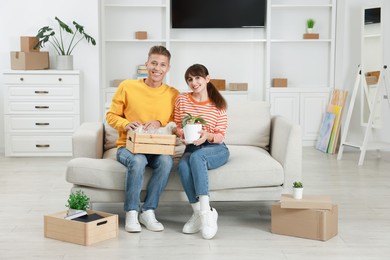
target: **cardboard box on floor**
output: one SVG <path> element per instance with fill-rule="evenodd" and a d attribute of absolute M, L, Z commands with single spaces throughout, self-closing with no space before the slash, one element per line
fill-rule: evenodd
<path fill-rule="evenodd" d="M 45 237 L 82 245 L 89 245 L 109 239 L 114 238 L 118 236 L 118 215 L 102 212 L 90 210 L 87 210 L 88 214 L 96 213 L 104 218 L 85 223 L 74 220 L 70 220 L 64 219 L 67 211 L 64 211 L 44 216 L 44 235 Z"/>
<path fill-rule="evenodd" d="M 290 194 L 282 194 L 281 201 L 280 199 L 281 204 L 281 208 L 289 208 L 310 209 L 326 209 L 330 210 L 333 206 L 331 197 L 322 195 L 303 195 L 303 199 L 294 199 L 292 195 Z"/>
<path fill-rule="evenodd" d="M 338 206 L 333 204 L 331 210 L 321 209 L 300 209 L 282 208 L 280 203 L 272 205 L 271 216 L 271 232 L 277 234 L 286 235 L 317 240 L 325 241 L 337 235 L 338 231 Z"/>

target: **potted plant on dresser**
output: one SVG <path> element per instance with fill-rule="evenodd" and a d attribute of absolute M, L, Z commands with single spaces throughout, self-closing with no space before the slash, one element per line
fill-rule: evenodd
<path fill-rule="evenodd" d="M 64 218 L 69 219 L 73 219 L 82 216 L 87 215 L 87 211 L 86 211 L 89 207 L 89 202 L 90 200 L 88 196 L 82 191 L 79 190 L 74 193 L 71 193 L 67 201 L 69 203 L 68 204 L 64 206 L 68 207 L 68 209 L 67 216 Z"/>
<path fill-rule="evenodd" d="M 190 144 L 194 141 L 200 138 L 200 133 L 198 132 L 202 130 L 202 125 L 206 125 L 206 121 L 202 118 L 202 115 L 196 116 L 191 115 L 190 113 L 185 113 L 188 115 L 182 119 L 182 124 L 184 132 L 184 136 L 186 144 Z"/>
<path fill-rule="evenodd" d="M 84 31 L 84 26 L 81 25 L 74 21 L 73 22 L 75 29 L 73 30 L 65 23 L 57 17 L 54 18 L 58 22 L 59 30 L 59 35 L 55 32 L 53 28 L 46 26 L 42 27 L 38 32 L 36 36 L 38 38 L 38 42 L 35 48 L 41 47 L 40 48 L 44 47 L 46 43 L 50 43 L 58 55 L 56 58 L 56 63 L 55 68 L 59 70 L 73 70 L 73 58 L 72 54 L 75 47 L 84 39 L 89 43 L 96 45 L 95 39 Z M 64 39 L 63 32 L 71 35 L 71 38 L 67 41 Z"/>

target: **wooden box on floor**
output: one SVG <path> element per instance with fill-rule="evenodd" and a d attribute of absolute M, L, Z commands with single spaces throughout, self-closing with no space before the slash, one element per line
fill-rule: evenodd
<path fill-rule="evenodd" d="M 126 148 L 133 153 L 138 154 L 136 153 L 145 154 L 162 154 L 173 155 L 175 154 L 175 150 L 176 136 L 174 135 L 157 134 L 137 133 L 133 131 L 128 131 L 127 135 Z"/>
<path fill-rule="evenodd" d="M 73 220 L 63 219 L 66 215 L 67 211 L 64 211 L 44 216 L 44 237 L 50 238 L 81 245 L 89 245 L 109 239 L 114 238 L 118 236 L 118 215 L 111 214 L 97 211 L 87 210 L 88 214 L 96 213 L 104 218 L 93 221 L 87 223 Z"/>

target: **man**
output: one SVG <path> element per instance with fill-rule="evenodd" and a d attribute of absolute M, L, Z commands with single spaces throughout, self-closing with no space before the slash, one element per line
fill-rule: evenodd
<path fill-rule="evenodd" d="M 128 232 L 140 232 L 142 223 L 148 229 L 154 231 L 160 231 L 164 230 L 164 226 L 156 219 L 154 211 L 157 207 L 161 193 L 166 186 L 173 163 L 172 157 L 168 155 L 134 154 L 129 151 L 126 147 L 126 138 L 128 130 L 134 130 L 141 126 L 145 130 L 166 126 L 168 122 L 173 121 L 173 113 L 175 100 L 179 93 L 176 89 L 163 83 L 163 80 L 170 68 L 170 52 L 163 46 L 155 46 L 150 49 L 146 64 L 148 75 L 147 79 L 126 80 L 121 83 L 113 97 L 110 109 L 106 115 L 106 119 L 109 125 L 118 130 L 119 136 L 117 142 L 117 160 L 127 167 L 127 171 L 125 187 L 125 198 L 124 209 L 126 212 L 126 219 L 125 230 Z M 147 191 L 144 203 L 141 209 L 140 204 L 140 195 L 144 178 L 145 169 L 146 165 L 150 167 L 154 170 L 147 186 Z"/>

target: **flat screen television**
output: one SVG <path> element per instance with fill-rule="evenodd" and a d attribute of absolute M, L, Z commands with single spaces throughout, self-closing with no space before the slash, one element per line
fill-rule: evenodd
<path fill-rule="evenodd" d="M 381 21 L 381 8 L 379 7 L 375 8 L 373 8 L 365 9 L 364 22 L 366 24 L 380 23 Z"/>
<path fill-rule="evenodd" d="M 172 28 L 241 28 L 264 27 L 265 23 L 267 10 L 266 11 L 267 0 L 171 0 L 171 20 Z"/>

